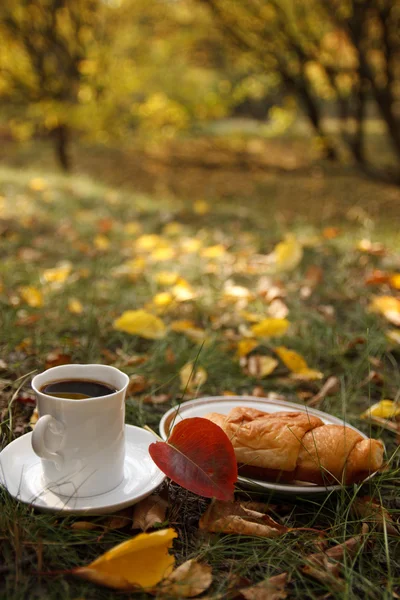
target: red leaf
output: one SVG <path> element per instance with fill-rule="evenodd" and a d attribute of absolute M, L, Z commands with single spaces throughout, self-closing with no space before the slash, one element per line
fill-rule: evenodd
<path fill-rule="evenodd" d="M 220 500 L 229 500 L 233 498 L 234 486 L 237 479 L 237 463 L 233 447 L 228 437 L 220 427 L 207 419 L 195 417 L 186 419 L 177 424 L 167 442 L 156 442 L 150 445 L 149 452 L 156 465 L 172 480 L 188 490 L 205 497 L 214 497 Z"/>

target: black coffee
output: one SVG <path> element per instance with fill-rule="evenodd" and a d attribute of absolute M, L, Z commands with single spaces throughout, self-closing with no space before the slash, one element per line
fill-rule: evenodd
<path fill-rule="evenodd" d="M 48 383 L 41 387 L 40 391 L 48 395 L 61 398 L 67 398 L 73 400 L 77 400 L 103 396 L 117 392 L 116 388 L 102 382 L 90 380 L 63 380 Z"/>

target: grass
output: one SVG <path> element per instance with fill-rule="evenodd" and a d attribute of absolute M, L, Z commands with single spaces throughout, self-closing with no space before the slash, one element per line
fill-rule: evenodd
<path fill-rule="evenodd" d="M 1 340 L 0 405 L 2 446 L 28 430 L 33 405 L 22 401 L 30 394 L 28 372 L 40 371 L 58 361 L 103 362 L 116 365 L 130 375 L 142 374 L 148 389 L 127 398 L 127 423 L 156 428 L 163 413 L 182 396 L 179 371 L 197 356 L 199 345 L 184 334 L 170 331 L 164 339 L 154 341 L 115 330 L 112 323 L 125 310 L 146 307 L 156 312 L 154 295 L 169 289 L 159 285 L 154 276 L 161 271 L 177 271 L 193 287 L 195 298 L 157 311 L 166 324 L 177 319 L 191 319 L 208 334 L 197 363 L 207 371 L 207 381 L 189 397 L 224 393 L 249 394 L 255 389 L 282 394 L 290 401 L 303 403 L 319 390 L 322 383 L 294 381 L 282 363 L 270 377 L 260 379 L 245 372 L 236 357 L 236 346 L 246 324 L 242 310 L 265 316 L 269 305 L 257 291 L 268 272 L 254 257 L 268 254 L 289 230 L 304 242 L 304 256 L 295 270 L 270 276 L 282 288 L 291 326 L 285 337 L 263 341 L 254 353 L 272 355 L 273 345 L 284 345 L 303 354 L 310 367 L 339 378 L 338 391 L 322 400 L 320 409 L 343 418 L 386 444 L 389 469 L 361 487 L 355 485 L 323 498 L 282 498 L 253 492 L 250 497 L 274 504 L 280 519 L 290 527 L 312 527 L 324 531 L 330 543 L 340 543 L 361 531 L 361 522 L 352 509 L 355 497 L 370 495 L 381 501 L 395 522 L 399 517 L 398 487 L 400 479 L 399 451 L 394 434 L 360 419 L 361 412 L 381 398 L 398 399 L 400 345 L 389 341 L 385 333 L 394 326 L 367 309 L 373 295 L 399 295 L 386 284 L 367 286 L 364 279 L 373 269 L 400 272 L 399 236 L 394 215 L 395 188 L 362 181 L 353 172 L 338 172 L 336 189 L 334 175 L 304 174 L 290 180 L 279 174 L 257 183 L 257 194 L 219 194 L 214 182 L 206 196 L 204 187 L 177 197 L 169 190 L 148 196 L 143 188 L 106 186 L 81 175 L 65 177 L 34 169 L 30 172 L 10 166 L 0 169 L 1 234 L 3 239 L 0 266 Z M 302 574 L 305 556 L 317 551 L 313 532 L 290 533 L 275 539 L 199 533 L 198 520 L 208 502 L 172 484 L 163 489 L 169 500 L 168 522 L 180 533 L 173 549 L 179 562 L 199 556 L 213 566 L 213 592 L 226 594 L 234 575 L 254 583 L 285 570 L 290 573 L 289 598 L 391 598 L 400 591 L 400 538 L 372 523 L 364 545 L 353 558 L 346 558 L 342 572 L 344 587 L 338 590 L 330 579 L 322 583 Z M 81 518 L 43 514 L 16 502 L 2 489 L 0 518 L 2 597 L 12 600 L 27 598 L 100 599 L 115 598 L 117 593 L 63 574 L 48 574 L 84 565 L 133 534 L 128 528 L 108 532 L 99 540 L 99 531 L 75 531 L 70 525 Z M 249 302 L 229 300 L 222 292 L 227 282 L 246 287 L 255 294 Z M 186 250 L 181 241 L 195 239 L 201 248 L 222 244 L 226 252 L 213 258 Z M 46 271 L 68 260 L 71 270 L 63 282 L 46 282 Z M 379 256 L 356 249 L 357 241 L 364 238 L 385 244 L 386 254 Z M 138 249 L 137 240 L 146 234 L 156 234 L 159 252 Z M 22 291 L 28 285 L 43 294 L 43 305 L 35 307 Z M 171 395 L 166 404 L 151 405 L 145 399 L 157 392 Z M 126 275 L 120 272 L 121 265 L 139 256 L 143 260 Z M 69 312 L 70 299 L 81 301 L 82 314 Z M 378 197 L 392 210 L 378 219 Z M 322 232 L 328 225 L 340 227 L 333 239 Z M 322 279 L 314 285 L 309 277 L 317 266 Z M 172 248 L 175 257 L 164 261 L 163 248 Z M 204 214 L 194 200 L 205 199 Z M 274 196 L 286 195 L 282 208 Z M 380 375 L 367 380 L 373 370 Z M 314 208 L 307 212 L 310 197 Z M 15 394 L 22 380 L 24 388 Z M 318 213 L 319 200 L 324 211 Z"/>

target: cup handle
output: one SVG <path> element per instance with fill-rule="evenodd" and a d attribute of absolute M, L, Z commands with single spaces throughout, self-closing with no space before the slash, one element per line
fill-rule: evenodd
<path fill-rule="evenodd" d="M 61 469 L 64 463 L 64 458 L 61 452 L 54 452 L 47 449 L 44 440 L 46 431 L 49 428 L 52 433 L 61 435 L 65 427 L 51 415 L 47 414 L 39 418 L 33 430 L 31 439 L 33 451 L 41 458 L 53 461 L 57 469 Z"/>

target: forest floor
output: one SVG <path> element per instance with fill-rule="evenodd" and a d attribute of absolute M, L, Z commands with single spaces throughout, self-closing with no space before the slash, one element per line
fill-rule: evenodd
<path fill-rule="evenodd" d="M 273 395 L 338 416 L 372 437 L 382 439 L 386 447 L 386 468 L 365 484 L 346 487 L 319 497 L 279 497 L 263 492 L 238 492 L 236 500 L 259 500 L 283 528 L 279 537 L 210 533 L 197 525 L 209 501 L 172 484 L 160 490 L 168 505 L 163 527 L 173 527 L 179 533 L 172 549 L 178 564 L 192 557 L 212 566 L 213 581 L 206 597 L 236 597 L 257 598 L 399 598 L 399 430 L 396 418 L 371 422 L 360 415 L 382 399 L 398 401 L 400 385 L 400 280 L 399 188 L 363 176 L 354 169 L 313 160 L 313 149 L 302 140 L 245 140 L 227 143 L 206 138 L 165 148 L 117 150 L 74 148 L 75 172 L 67 176 L 56 174 L 48 146 L 3 147 L 0 174 L 0 306 L 0 410 L 2 447 L 30 430 L 35 401 L 29 384 L 33 373 L 58 364 L 99 362 L 115 365 L 132 377 L 126 404 L 126 423 L 157 428 L 162 415 L 177 402 L 201 396 L 244 394 L 267 398 Z M 117 593 L 62 572 L 84 565 L 135 534 L 130 511 L 116 528 L 107 526 L 110 516 L 88 517 L 42 513 L 1 491 L 1 597 L 13 600 L 29 598 L 114 599 Z M 347 541 L 350 549 L 316 567 L 309 556 Z M 279 592 L 271 585 L 258 596 L 248 587 L 284 572 L 289 576 Z M 302 377 L 278 349 L 296 351 L 312 371 Z M 123 312 L 142 309 L 151 315 L 147 327 L 136 328 Z M 199 376 L 187 389 L 187 365 L 194 364 Z M 163 332 L 154 340 L 154 322 Z M 152 597 L 142 592 L 122 597 Z M 271 333 L 272 324 L 279 325 L 279 335 Z"/>

